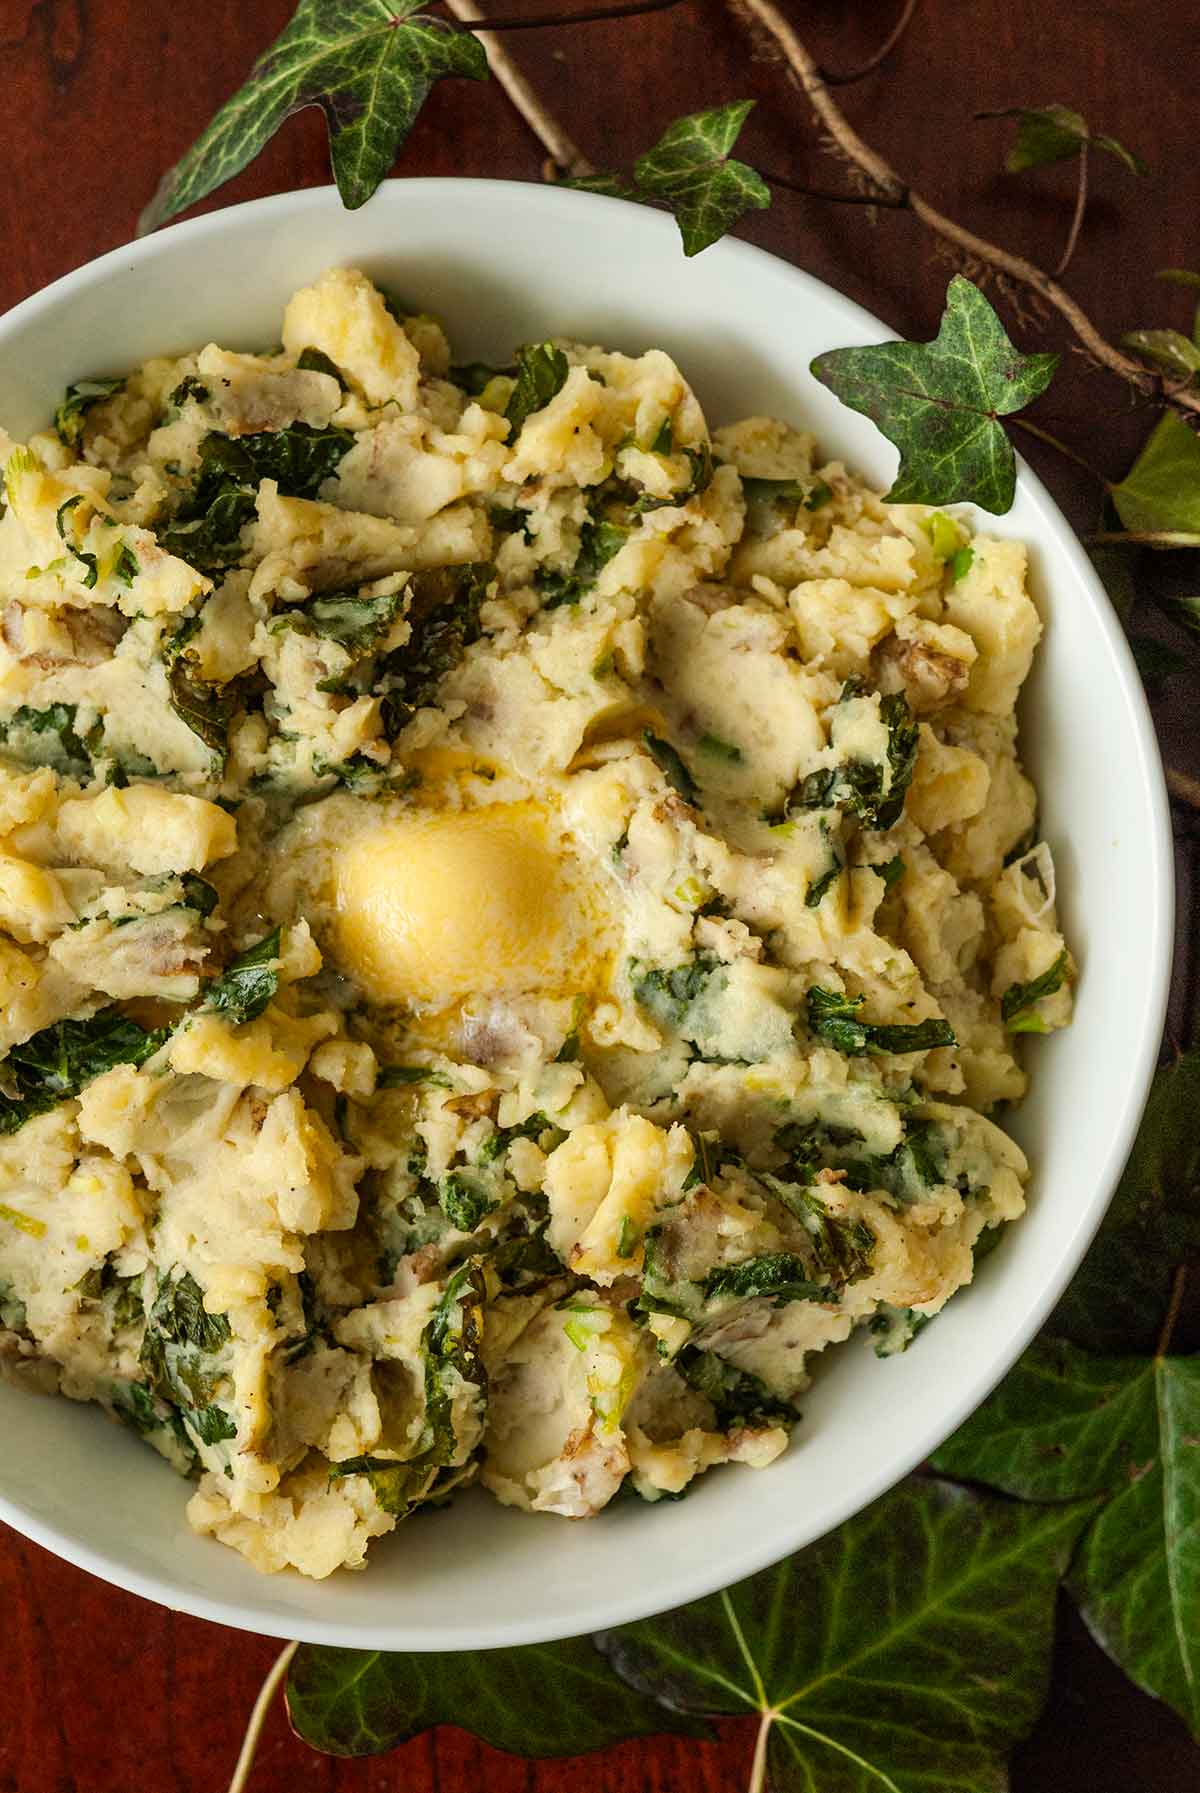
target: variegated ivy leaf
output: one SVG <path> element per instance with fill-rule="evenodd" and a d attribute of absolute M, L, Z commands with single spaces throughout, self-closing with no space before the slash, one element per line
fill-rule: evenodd
<path fill-rule="evenodd" d="M 636 161 L 634 172 L 638 193 L 665 203 L 675 214 L 687 256 L 694 255 L 718 240 L 747 210 L 768 208 L 772 199 L 764 178 L 746 164 L 729 156 L 754 101 L 738 101 L 674 120 L 655 146 Z"/>
<path fill-rule="evenodd" d="M 1143 159 L 1109 135 L 1093 134 L 1082 115 L 1068 107 L 1056 103 L 1040 108 L 1011 107 L 977 113 L 978 118 L 1015 118 L 1018 122 L 1016 135 L 1006 158 L 1006 168 L 1013 173 L 1070 159 L 1080 154 L 1085 146 L 1093 146 L 1115 157 L 1131 172 L 1143 176 L 1149 171 Z"/>
<path fill-rule="evenodd" d="M 319 105 L 327 121 L 333 174 L 345 206 L 360 207 L 383 181 L 435 81 L 450 74 L 484 80 L 488 72 L 485 50 L 474 34 L 418 11 L 424 0 L 300 0 L 291 22 L 255 64 L 245 84 L 230 98 L 185 155 L 164 177 L 139 222 L 139 233 L 151 231 L 209 194 L 247 166 L 286 119 L 306 106 Z"/>
<path fill-rule="evenodd" d="M 810 370 L 846 404 L 870 417 L 901 453 L 900 469 L 887 498 L 894 502 L 944 504 L 968 500 L 998 515 L 1011 509 L 1015 490 L 1015 456 L 999 418 L 1024 408 L 1047 387 L 1060 357 L 1053 353 L 1023 354 L 1014 347 L 986 296 L 968 280 L 956 275 L 948 286 L 946 306 L 936 339 L 929 343 L 894 343 L 829 351 L 814 359 Z"/>
<path fill-rule="evenodd" d="M 641 156 L 635 164 L 632 184 L 616 173 L 601 172 L 565 183 L 580 190 L 665 205 L 676 217 L 686 256 L 695 255 L 725 234 L 748 210 L 768 207 L 772 200 L 766 183 L 756 170 L 729 156 L 754 101 L 739 101 L 674 120 L 654 147 Z"/>
<path fill-rule="evenodd" d="M 1176 379 L 1192 382 L 1200 372 L 1200 346 L 1178 331 L 1171 329 L 1138 329 L 1124 334 L 1121 339 L 1122 344 L 1158 366 L 1166 373 Z"/>

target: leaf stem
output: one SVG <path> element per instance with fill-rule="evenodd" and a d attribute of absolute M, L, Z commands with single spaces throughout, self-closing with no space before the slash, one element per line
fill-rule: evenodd
<path fill-rule="evenodd" d="M 855 83 L 875 71 L 897 46 L 906 32 L 916 12 L 920 0 L 906 0 L 897 21 L 878 49 L 862 63 L 846 71 L 832 71 L 823 67 L 820 71 L 822 78 L 828 86 L 843 86 Z"/>
<path fill-rule="evenodd" d="M 1155 1354 L 1156 1359 L 1162 1359 L 1167 1355 L 1176 1323 L 1181 1309 L 1187 1275 L 1187 1264 L 1179 1264 L 1175 1270 L 1169 1304 L 1156 1347 Z"/>
<path fill-rule="evenodd" d="M 877 194 L 862 194 L 812 187 L 791 177 L 759 167 L 757 171 L 768 183 L 804 197 L 832 203 L 900 209 L 906 203 L 901 199 L 883 197 Z"/>
<path fill-rule="evenodd" d="M 772 1707 L 760 1710 L 760 1718 L 747 1788 L 747 1793 L 765 1793 L 768 1755 L 769 1736 L 776 1714 Z"/>
<path fill-rule="evenodd" d="M 518 112 L 546 150 L 552 166 L 542 172 L 547 176 L 564 174 L 577 179 L 594 174 L 594 167 L 560 122 L 548 109 L 525 75 L 513 61 L 505 48 L 493 35 L 492 21 L 487 20 L 488 28 L 475 31 L 485 51 L 491 71 Z M 445 0 L 449 10 L 464 24 L 472 26 L 487 17 L 474 0 Z"/>
<path fill-rule="evenodd" d="M 1164 770 L 1166 783 L 1171 798 L 1187 807 L 1200 812 L 1200 780 L 1166 764 Z"/>
<path fill-rule="evenodd" d="M 1061 257 L 1054 270 L 1055 277 L 1062 276 L 1069 264 L 1075 251 L 1082 228 L 1088 198 L 1089 142 L 1085 136 L 1081 144 L 1078 160 L 1078 180 L 1075 205 L 1066 243 Z"/>
<path fill-rule="evenodd" d="M 941 212 L 904 181 L 888 162 L 861 138 L 839 106 L 812 55 L 773 0 L 727 0 L 735 15 L 746 14 L 773 39 L 816 115 L 843 153 L 875 184 L 882 194 L 912 212 L 931 232 L 962 251 L 1036 292 L 1061 315 L 1082 345 L 1094 359 L 1144 395 L 1191 417 L 1200 416 L 1200 390 L 1171 389 L 1162 378 L 1108 342 L 1073 297 L 1051 276 L 1031 262 L 971 232 Z"/>
<path fill-rule="evenodd" d="M 1098 531 L 1085 538 L 1087 542 L 1095 544 L 1117 544 L 1144 545 L 1163 548 L 1200 548 L 1200 533 L 1181 531 L 1116 531 Z"/>
<path fill-rule="evenodd" d="M 1097 483 L 1107 489 L 1110 482 L 1090 462 L 1071 446 L 1038 425 L 1022 417 L 1012 416 L 1005 420 L 1053 448 L 1060 454 L 1089 474 Z"/>
<path fill-rule="evenodd" d="M 488 21 L 488 30 L 509 31 L 556 28 L 644 15 L 669 10 L 685 2 L 685 0 L 624 0 L 620 4 L 577 12 L 528 17 L 502 17 Z M 458 6 L 446 0 L 452 11 L 461 16 Z"/>
<path fill-rule="evenodd" d="M 298 1642 L 290 1642 L 278 1655 L 262 1685 L 251 1713 L 232 1778 L 227 1793 L 244 1793 L 254 1762 L 266 1718 L 273 1700 L 299 1647 Z"/>

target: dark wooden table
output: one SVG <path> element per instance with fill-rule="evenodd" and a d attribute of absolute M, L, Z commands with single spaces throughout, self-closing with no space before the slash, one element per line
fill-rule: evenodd
<path fill-rule="evenodd" d="M 1143 153 L 1154 172 L 1145 183 L 1105 164 L 1069 285 L 1110 337 L 1138 324 L 1187 322 L 1186 296 L 1153 280 L 1155 268 L 1198 263 L 1194 85 L 1200 56 L 1200 12 L 1179 0 L 926 0 L 904 44 L 884 69 L 844 95 L 849 112 L 902 172 L 953 216 L 1049 265 L 1056 259 L 1069 213 L 1072 171 L 1062 166 L 1019 181 L 1000 173 L 1006 126 L 972 120 L 977 109 L 1063 101 Z M 290 13 L 290 0 L 0 0 L 0 74 L 5 112 L 0 306 L 6 306 L 128 237 L 162 170 L 182 151 Z M 251 1704 L 278 1646 L 174 1615 L 112 1590 L 0 1528 L 0 1793 L 222 1793 Z M 747 60 L 747 38 L 716 0 L 699 1 L 655 18 L 514 36 L 508 43 L 597 163 L 629 160 L 675 115 L 745 94 L 761 102 L 743 140 L 752 160 L 825 185 L 839 176 L 780 69 Z M 270 1720 L 251 1785 L 254 1793 L 382 1789 L 554 1793 L 585 1786 L 597 1793 L 723 1792 L 745 1786 L 751 1740 L 745 1725 L 728 1726 L 718 1744 L 633 1743 L 574 1764 L 525 1765 L 449 1730 L 376 1762 L 334 1763 L 299 1745 L 277 1709 Z M 1200 1788 L 1200 1754 L 1171 1712 L 1131 1689 L 1068 1615 L 1062 1627 L 1051 1707 L 1014 1765 L 1014 1793 L 1183 1793 Z M 911 218 L 783 198 L 744 233 L 837 286 L 907 335 L 932 335 L 949 269 Z M 537 178 L 542 154 L 499 91 L 445 84 L 434 94 L 406 148 L 398 172 Z M 1145 410 L 1071 349 L 1056 326 L 1029 315 L 1012 327 L 1024 346 L 1066 348 L 1064 371 L 1038 414 L 1044 427 L 1074 442 L 1110 477 L 1122 474 L 1148 427 Z M 314 111 L 290 122 L 257 164 L 219 195 L 219 204 L 327 180 L 323 121 Z M 790 3 L 829 66 L 853 66 L 881 41 L 895 12 L 891 1 Z M 1094 524 L 1098 493 L 1087 475 L 1033 443 L 1030 457 L 1081 530 Z M 1200 771 L 1200 735 L 1188 726 L 1187 700 L 1166 698 L 1159 712 L 1174 763 Z M 531 13 L 572 0 L 524 0 Z"/>

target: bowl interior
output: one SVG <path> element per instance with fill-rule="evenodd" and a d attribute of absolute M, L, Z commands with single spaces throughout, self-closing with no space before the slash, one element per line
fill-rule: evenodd
<path fill-rule="evenodd" d="M 664 1609 L 739 1579 L 820 1535 L 878 1495 L 925 1456 L 994 1385 L 1049 1311 L 1097 1226 L 1132 1139 L 1161 1032 L 1170 946 L 1170 842 L 1161 772 L 1141 685 L 1109 605 L 1072 533 L 1037 480 L 1023 469 L 1013 511 L 985 527 L 1030 542 L 1034 592 L 1048 628 L 1022 709 L 1022 753 L 1040 788 L 1043 832 L 1055 849 L 1065 930 L 1082 969 L 1074 1027 L 1030 1048 L 1035 1081 L 1012 1127 L 1034 1163 L 1028 1215 L 908 1354 L 878 1363 L 865 1340 L 840 1349 L 821 1370 L 789 1453 L 767 1472 L 726 1471 L 706 1477 L 682 1505 L 621 1503 L 589 1526 L 507 1512 L 481 1494 L 417 1519 L 374 1548 L 369 1572 L 316 1585 L 294 1576 L 260 1577 L 233 1553 L 188 1532 L 178 1477 L 96 1411 L 0 1389 L 0 1517 L 86 1569 L 178 1609 L 280 1637 L 391 1649 L 477 1648 L 582 1633 Z M 887 331 L 843 297 L 768 255 L 731 241 L 685 262 L 671 220 L 617 200 L 511 183 L 415 180 L 387 184 L 361 212 L 344 212 L 331 188 L 278 197 L 182 225 L 95 262 L 0 319 L 0 421 L 16 435 L 45 423 L 66 381 L 210 341 L 251 350 L 276 343 L 285 298 L 329 264 L 357 265 L 446 323 L 457 357 L 499 357 L 515 343 L 558 332 L 632 351 L 661 345 L 677 359 L 715 424 L 758 411 L 816 429 L 824 447 L 887 487 L 896 456 L 868 422 L 843 408 L 807 371 L 819 350 L 879 340 Z"/>

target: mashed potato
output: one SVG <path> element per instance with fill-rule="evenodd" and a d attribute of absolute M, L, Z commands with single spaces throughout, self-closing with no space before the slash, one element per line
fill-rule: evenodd
<path fill-rule="evenodd" d="M 508 369 L 455 365 L 437 322 L 408 315 L 359 273 L 335 269 L 290 301 L 277 354 L 203 350 L 69 389 L 52 431 L 8 448 L 0 539 L 0 1364 L 19 1381 L 99 1403 L 196 1482 L 189 1518 L 265 1571 L 350 1568 L 413 1507 L 476 1479 L 506 1504 L 573 1517 L 595 1515 L 623 1486 L 652 1502 L 721 1462 L 767 1465 L 785 1449 L 812 1355 L 862 1329 L 893 1352 L 971 1278 L 980 1249 L 1023 1209 L 1024 1157 L 987 1115 L 1026 1087 L 1013 1036 L 1068 1022 L 1072 966 L 1056 920 L 1053 865 L 1016 752 L 1014 705 L 1041 632 L 1019 544 L 976 536 L 949 514 L 886 503 L 789 424 L 755 416 L 711 433 L 681 371 L 657 349 L 635 358 L 565 341 L 521 348 Z"/>

